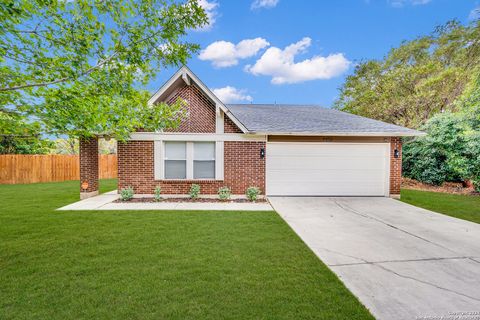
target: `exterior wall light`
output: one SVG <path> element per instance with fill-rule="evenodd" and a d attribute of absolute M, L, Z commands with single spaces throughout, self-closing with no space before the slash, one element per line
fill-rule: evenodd
<path fill-rule="evenodd" d="M 399 158 L 399 151 L 400 150 L 396 149 L 394 151 L 394 158 Z"/>
<path fill-rule="evenodd" d="M 260 156 L 262 159 L 265 158 L 265 148 L 261 148 L 260 151 Z"/>

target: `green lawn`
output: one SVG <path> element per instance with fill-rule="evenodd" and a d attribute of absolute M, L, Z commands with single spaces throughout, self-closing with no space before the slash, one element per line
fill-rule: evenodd
<path fill-rule="evenodd" d="M 420 207 L 440 213 L 442 213 L 454 217 L 478 223 L 480 223 L 480 196 L 457 195 L 442 193 L 421 191 L 415 190 L 403 189 L 401 192 L 401 201 Z"/>
<path fill-rule="evenodd" d="M 263 319 L 373 319 L 369 313 L 327 268 L 274 212 L 199 212 L 109 211 L 63 212 L 53 210 L 78 199 L 78 181 L 57 183 L 20 185 L 0 185 L 1 202 L 0 217 L 0 319 Z M 102 191 L 115 189 L 115 181 L 102 181 Z"/>

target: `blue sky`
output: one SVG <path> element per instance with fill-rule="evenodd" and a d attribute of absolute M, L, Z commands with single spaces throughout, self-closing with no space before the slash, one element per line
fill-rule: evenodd
<path fill-rule="evenodd" d="M 200 31 L 193 31 L 188 39 L 201 45 L 203 52 L 191 58 L 188 65 L 198 76 L 226 102 L 255 103 L 282 103 L 315 104 L 330 107 L 338 95 L 338 89 L 357 62 L 367 59 L 382 58 L 391 48 L 399 45 L 402 41 L 431 33 L 435 27 L 455 18 L 466 24 L 473 18 L 475 8 L 480 7 L 480 1 L 452 0 L 316 0 L 244 0 L 240 1 L 226 0 L 200 0 L 201 4 L 207 9 L 212 21 L 211 25 Z M 148 89 L 155 92 L 176 70 L 167 69 L 161 71 L 156 80 L 149 84 Z"/>

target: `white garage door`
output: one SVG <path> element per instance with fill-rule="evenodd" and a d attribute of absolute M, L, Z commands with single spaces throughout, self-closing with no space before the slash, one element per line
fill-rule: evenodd
<path fill-rule="evenodd" d="M 266 195 L 305 196 L 388 196 L 389 158 L 389 144 L 377 143 L 295 143 L 272 142 L 267 144 L 266 157 Z"/>

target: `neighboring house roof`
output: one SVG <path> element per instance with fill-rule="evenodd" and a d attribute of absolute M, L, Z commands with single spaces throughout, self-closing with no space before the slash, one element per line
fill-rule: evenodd
<path fill-rule="evenodd" d="M 325 108 L 315 105 L 254 104 L 227 104 L 226 106 L 230 111 L 247 129 L 249 133 L 276 134 L 334 135 L 379 136 L 412 136 L 423 135 L 423 132 L 418 131 L 395 125 L 347 113 L 333 109 Z"/>

